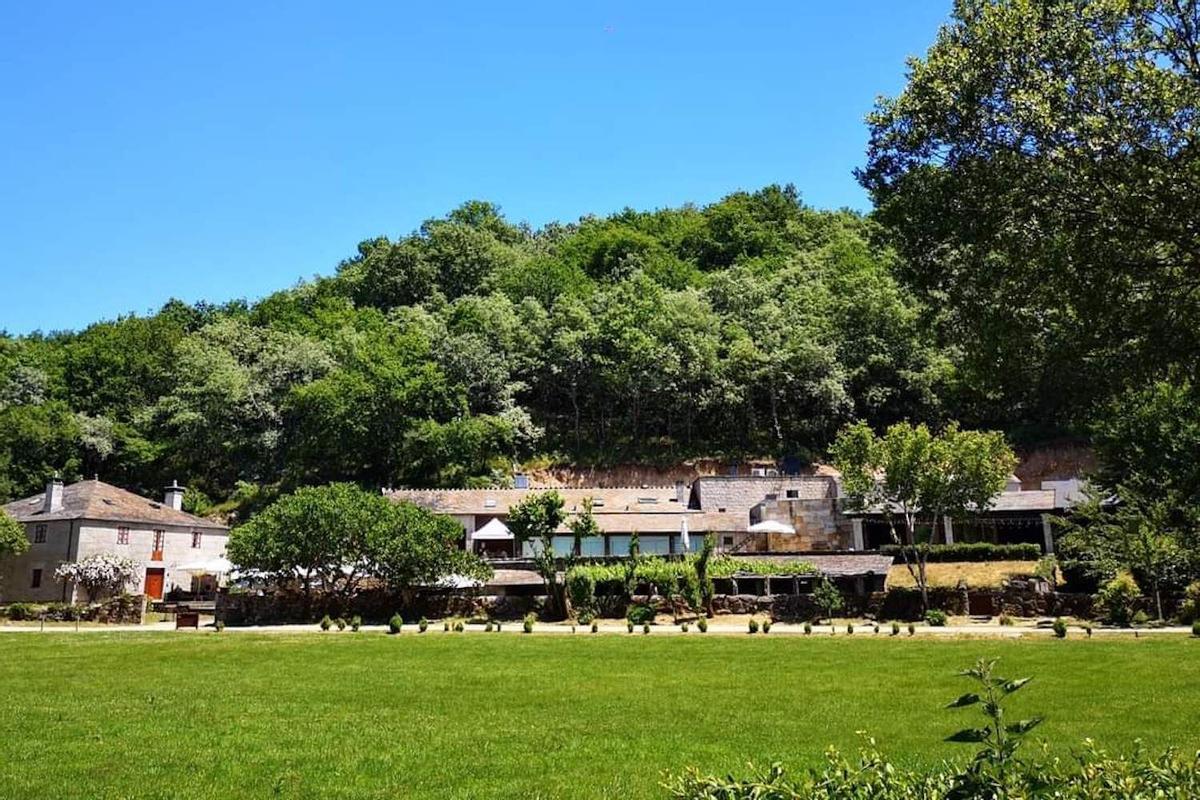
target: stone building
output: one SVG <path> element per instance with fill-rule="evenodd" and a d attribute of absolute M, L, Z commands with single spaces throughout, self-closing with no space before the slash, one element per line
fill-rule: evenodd
<path fill-rule="evenodd" d="M 80 602 L 86 598 L 82 589 L 55 579 L 54 572 L 63 563 L 78 561 L 103 552 L 130 558 L 142 564 L 142 576 L 127 590 L 157 599 L 172 588 L 191 590 L 195 581 L 205 577 L 181 566 L 224 557 L 229 529 L 218 523 L 182 511 L 183 488 L 175 485 L 166 488 L 161 502 L 146 498 L 97 480 L 87 480 L 65 486 L 56 478 L 47 485 L 44 493 L 5 505 L 4 510 L 25 527 L 31 545 L 24 554 L 0 560 L 0 600 L 7 602 Z"/>

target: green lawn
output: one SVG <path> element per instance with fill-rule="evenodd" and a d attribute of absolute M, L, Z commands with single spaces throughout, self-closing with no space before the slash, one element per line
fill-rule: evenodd
<path fill-rule="evenodd" d="M 1200 746 L 1200 640 L 1026 641 L 801 637 L 449 635 L 429 634 L 195 635 L 147 634 L 0 634 L 0 798 L 517 798 L 658 797 L 662 771 L 694 764 L 715 772 L 739 768 L 748 761 L 814 763 L 828 744 L 853 751 L 858 730 L 868 730 L 899 762 L 930 761 L 970 752 L 941 741 L 973 713 L 942 708 L 968 685 L 951 675 L 980 656 L 998 656 L 1008 676 L 1034 675 L 1035 681 L 1014 697 L 1014 714 L 1043 713 L 1049 718 L 1040 735 L 1065 751 L 1088 735 L 1109 748 L 1127 748 L 1139 736 L 1154 748 Z"/>

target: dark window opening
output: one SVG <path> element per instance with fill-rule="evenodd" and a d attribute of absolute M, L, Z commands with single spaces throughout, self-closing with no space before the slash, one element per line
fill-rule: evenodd
<path fill-rule="evenodd" d="M 32 570 L 31 583 L 31 589 L 39 589 L 42 583 L 43 570 L 39 568 Z"/>

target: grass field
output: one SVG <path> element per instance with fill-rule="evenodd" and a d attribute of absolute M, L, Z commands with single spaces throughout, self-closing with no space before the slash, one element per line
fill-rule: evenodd
<path fill-rule="evenodd" d="M 974 718 L 942 707 L 968 686 L 952 674 L 981 656 L 997 656 L 1009 676 L 1033 675 L 1036 681 L 1013 698 L 1015 714 L 1042 713 L 1049 717 L 1040 734 L 1063 753 L 1087 736 L 1118 750 L 1140 737 L 1152 748 L 1200 746 L 1200 641 L 1183 639 L 1029 641 L 892 639 L 868 637 L 656 636 L 385 635 L 348 633 L 303 635 L 5 634 L 0 641 L 0 798 L 628 798 L 660 797 L 661 771 L 695 764 L 712 771 L 738 770 L 747 762 L 814 763 L 828 744 L 853 751 L 858 730 L 870 731 L 888 753 L 903 763 L 929 762 L 970 752 L 940 740 Z"/>
<path fill-rule="evenodd" d="M 1004 580 L 1013 576 L 1027 576 L 1033 573 L 1036 563 L 1029 561 L 992 561 L 990 562 L 965 562 L 931 563 L 927 564 L 927 579 L 930 586 L 954 587 L 958 585 L 960 580 L 965 580 L 968 586 L 976 588 L 1000 586 Z M 891 566 L 887 581 L 888 587 L 915 587 L 916 583 L 907 567 L 901 564 Z"/>

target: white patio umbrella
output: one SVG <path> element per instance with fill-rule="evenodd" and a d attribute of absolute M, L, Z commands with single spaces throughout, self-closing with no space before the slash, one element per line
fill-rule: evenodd
<path fill-rule="evenodd" d="M 184 563 L 177 566 L 177 570 L 199 575 L 209 574 L 218 575 L 227 574 L 233 570 L 233 565 L 229 560 L 223 557 L 210 557 L 210 558 Z"/>
<path fill-rule="evenodd" d="M 681 543 L 683 551 L 686 553 L 690 551 L 690 541 L 688 521 L 685 515 L 681 520 Z"/>

